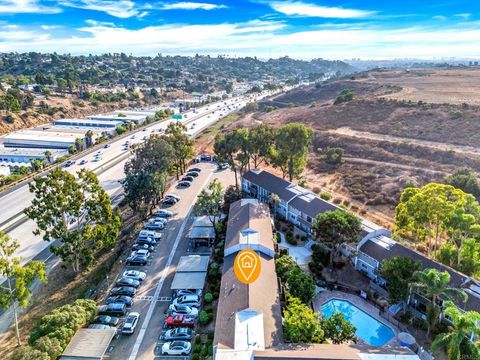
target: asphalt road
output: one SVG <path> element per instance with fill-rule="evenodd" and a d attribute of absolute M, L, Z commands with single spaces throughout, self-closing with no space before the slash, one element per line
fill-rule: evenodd
<path fill-rule="evenodd" d="M 123 190 L 119 181 L 124 178 L 124 165 L 130 155 L 129 151 L 124 150 L 124 143 L 128 140 L 131 145 L 142 141 L 151 134 L 161 129 L 165 129 L 169 122 L 177 120 L 167 120 L 160 123 L 153 124 L 144 131 L 140 130 L 125 138 L 113 140 L 108 148 L 103 148 L 85 155 L 77 159 L 76 163 L 66 169 L 72 173 L 75 173 L 82 168 L 92 169 L 97 175 L 102 185 L 112 198 L 114 205 L 119 202 Z M 24 209 L 29 206 L 33 197 L 29 191 L 28 184 L 23 185 L 12 191 L 8 191 L 0 195 L 0 229 L 19 241 L 20 245 L 17 255 L 22 257 L 25 264 L 50 245 L 43 241 L 40 236 L 32 235 L 36 225 L 23 214 Z M 187 117 L 182 122 L 186 124 L 190 135 L 195 136 L 201 131 L 229 113 L 236 111 L 242 107 L 248 102 L 253 100 L 253 96 L 248 99 L 242 98 L 232 98 L 205 106 L 196 110 L 196 112 L 190 111 L 186 113 Z M 94 157 L 98 151 L 102 154 L 99 161 L 95 161 Z M 80 160 L 86 160 L 87 164 L 79 165 Z"/>
<path fill-rule="evenodd" d="M 147 277 L 141 285 L 135 298 L 135 302 L 131 310 L 140 313 L 140 324 L 133 335 L 119 335 L 112 341 L 110 350 L 106 358 L 115 359 L 125 359 L 130 360 L 139 359 L 184 358 L 182 357 L 161 357 L 159 349 L 163 343 L 159 338 L 165 331 L 162 327 L 165 317 L 165 312 L 172 298 L 172 292 L 170 288 L 178 261 L 181 256 L 193 253 L 186 237 L 192 222 L 191 212 L 196 197 L 203 187 L 217 177 L 224 187 L 234 184 L 234 174 L 229 170 L 217 170 L 216 164 L 208 163 L 202 163 L 195 165 L 203 169 L 200 176 L 194 180 L 191 187 L 186 189 L 179 189 L 173 188 L 168 192 L 180 195 L 181 199 L 177 204 L 167 209 L 174 212 L 174 216 L 168 223 L 166 229 L 162 231 L 162 239 L 157 246 L 147 266 L 143 267 L 128 267 L 124 269 L 138 269 L 147 273 Z M 209 250 L 200 248 L 195 253 L 209 254 Z"/>

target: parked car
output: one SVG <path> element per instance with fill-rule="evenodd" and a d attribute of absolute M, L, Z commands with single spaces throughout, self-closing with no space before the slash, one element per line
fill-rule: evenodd
<path fill-rule="evenodd" d="M 111 290 L 110 295 L 114 296 L 115 295 L 124 295 L 132 297 L 136 294 L 136 288 L 128 286 L 118 286 L 120 287 L 116 287 Z"/>
<path fill-rule="evenodd" d="M 195 317 L 198 316 L 198 310 L 197 308 L 188 306 L 182 305 L 171 304 L 168 309 L 169 313 L 173 315 L 190 315 Z"/>
<path fill-rule="evenodd" d="M 223 169 L 227 169 L 229 168 L 229 164 L 227 163 L 219 163 L 218 165 L 218 169 L 225 170 Z"/>
<path fill-rule="evenodd" d="M 168 315 L 165 321 L 165 325 L 169 328 L 184 327 L 188 327 L 193 328 L 195 324 L 196 317 L 188 315 Z"/>
<path fill-rule="evenodd" d="M 112 296 L 106 297 L 105 304 L 120 303 L 124 303 L 127 307 L 131 307 L 132 306 L 134 302 L 132 297 L 124 295 L 116 295 Z"/>
<path fill-rule="evenodd" d="M 182 289 L 176 291 L 176 297 L 179 297 L 185 295 L 196 295 L 200 297 L 202 294 L 202 290 L 200 289 Z"/>
<path fill-rule="evenodd" d="M 146 265 L 148 261 L 147 257 L 138 255 L 132 255 L 128 258 L 127 259 L 127 265 L 136 266 L 142 266 Z M 126 295 L 128 295 L 127 293 Z"/>
<path fill-rule="evenodd" d="M 144 226 L 144 229 L 153 230 L 161 230 L 165 228 L 165 224 L 164 223 L 159 221 L 155 221 L 154 219 L 150 219 Z"/>
<path fill-rule="evenodd" d="M 135 256 L 144 256 L 148 258 L 150 256 L 150 252 L 148 250 L 142 249 L 140 250 L 135 251 L 130 255 Z"/>
<path fill-rule="evenodd" d="M 188 176 L 195 177 L 195 178 L 199 176 L 199 173 L 194 171 L 190 171 L 185 175 Z"/>
<path fill-rule="evenodd" d="M 174 205 L 179 201 L 173 198 L 166 198 L 161 202 L 165 205 Z"/>
<path fill-rule="evenodd" d="M 141 238 L 143 239 L 138 238 L 137 240 L 137 244 L 146 244 L 150 246 L 152 246 L 156 245 L 156 241 L 152 238 Z"/>
<path fill-rule="evenodd" d="M 172 305 L 183 305 L 191 307 L 199 308 L 200 306 L 201 300 L 199 296 L 195 295 L 183 295 L 178 297 L 173 300 Z"/>
<path fill-rule="evenodd" d="M 139 281 L 143 281 L 146 277 L 146 273 L 141 271 L 135 270 L 128 270 L 123 273 L 123 277 L 127 277 L 132 278 Z"/>
<path fill-rule="evenodd" d="M 166 225 L 168 221 L 166 217 L 162 217 L 158 215 L 157 215 L 153 214 L 155 215 L 149 220 L 156 222 L 160 222 L 164 224 L 165 225 Z"/>
<path fill-rule="evenodd" d="M 157 232 L 146 230 L 141 230 L 138 236 L 138 239 L 143 239 L 150 238 L 156 241 L 160 240 L 162 236 L 162 234 Z"/>
<path fill-rule="evenodd" d="M 163 209 L 159 209 L 161 210 L 157 210 L 154 214 L 155 217 L 165 218 L 169 218 L 173 216 L 173 212 Z"/>
<path fill-rule="evenodd" d="M 185 181 L 189 182 L 193 182 L 194 178 L 193 176 L 184 176 L 181 180 L 182 182 Z"/>
<path fill-rule="evenodd" d="M 172 198 L 176 200 L 177 202 L 181 200 L 181 197 L 179 195 L 175 194 L 167 194 L 165 197 L 165 199 Z"/>
<path fill-rule="evenodd" d="M 200 172 L 203 170 L 197 167 L 195 167 L 188 170 L 188 172 L 191 172 L 192 171 L 200 173 Z"/>
<path fill-rule="evenodd" d="M 163 337 L 163 340 L 169 341 L 176 340 L 187 340 L 185 341 L 191 340 L 193 336 L 192 333 L 192 329 L 187 327 L 178 327 L 180 328 L 176 328 L 169 330 L 167 330 Z"/>
<path fill-rule="evenodd" d="M 130 286 L 136 288 L 138 288 L 140 284 L 141 283 L 137 280 L 132 279 L 127 277 L 123 277 L 116 281 L 116 286 Z"/>
<path fill-rule="evenodd" d="M 182 341 L 175 341 L 171 342 L 167 342 L 163 344 L 162 349 L 162 355 L 182 355 L 184 356 L 190 354 L 191 350 L 191 344 L 190 342 Z"/>
<path fill-rule="evenodd" d="M 100 324 L 102 324 L 112 326 L 117 326 L 120 320 L 118 317 L 111 316 L 107 315 L 101 315 L 94 318 L 93 323 Z"/>
<path fill-rule="evenodd" d="M 154 250 L 154 246 L 152 245 L 139 243 L 135 243 L 132 247 L 131 250 L 133 251 L 142 250 L 146 250 L 150 252 L 153 252 Z"/>
<path fill-rule="evenodd" d="M 190 187 L 191 183 L 190 185 L 190 182 L 186 181 L 180 181 L 177 186 L 179 188 L 186 188 Z"/>
<path fill-rule="evenodd" d="M 94 329 L 105 330 L 115 329 L 115 327 L 103 324 L 93 323 L 95 324 L 91 324 L 87 327 L 90 329 Z"/>
<path fill-rule="evenodd" d="M 111 303 L 113 304 L 104 305 L 100 306 L 98 310 L 99 315 L 104 315 L 120 317 L 124 316 L 126 313 L 126 305 L 122 303 Z"/>
<path fill-rule="evenodd" d="M 137 312 L 132 312 L 130 313 L 129 313 L 127 318 L 122 328 L 122 333 L 125 334 L 133 334 L 135 330 L 139 320 L 140 314 Z"/>

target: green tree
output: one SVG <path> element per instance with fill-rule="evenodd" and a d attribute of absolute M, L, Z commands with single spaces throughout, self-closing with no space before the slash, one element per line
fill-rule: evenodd
<path fill-rule="evenodd" d="M 93 135 L 94 135 L 92 131 L 90 130 L 88 130 L 85 135 L 85 138 L 86 136 L 88 142 L 87 147 L 89 147 L 93 146 Z"/>
<path fill-rule="evenodd" d="M 391 304 L 395 304 L 401 302 L 405 303 L 408 299 L 410 284 L 413 278 L 414 273 L 422 268 L 421 263 L 410 258 L 404 257 L 391 257 L 393 258 L 383 260 L 381 264 L 380 271 L 381 277 L 387 281 L 387 290 L 389 294 L 389 300 Z"/>
<path fill-rule="evenodd" d="M 30 190 L 34 195 L 31 206 L 26 209 L 25 213 L 28 217 L 36 222 L 37 227 L 33 234 L 42 235 L 44 241 L 60 240 L 62 246 L 51 246 L 52 251 L 64 261 L 70 263 L 75 272 L 79 272 L 81 265 L 88 266 L 94 261 L 93 254 L 96 249 L 113 247 L 117 238 L 121 222 L 120 217 L 112 209 L 109 196 L 99 184 L 99 180 L 93 172 L 83 169 L 77 173 L 78 181 L 75 176 L 59 168 L 55 168 L 45 177 L 37 177 L 29 185 Z"/>
<path fill-rule="evenodd" d="M 477 198 L 480 198 L 480 185 L 477 177 L 475 173 L 471 169 L 465 168 L 461 168 L 456 171 L 450 176 L 447 178 L 446 183 L 462 190 L 467 193 L 471 194 Z"/>
<path fill-rule="evenodd" d="M 207 189 L 203 189 L 198 196 L 197 201 L 194 208 L 194 212 L 196 216 L 203 215 L 207 216 L 213 227 L 215 232 L 215 239 L 219 238 L 218 237 L 217 230 L 217 223 L 221 215 L 223 195 L 221 183 L 216 179 L 208 184 Z"/>
<path fill-rule="evenodd" d="M 242 196 L 242 191 L 234 186 L 228 186 L 224 193 L 223 202 L 223 213 L 228 214 L 230 207 L 232 203 L 242 199 L 243 195 Z"/>
<path fill-rule="evenodd" d="M 46 159 L 49 162 L 47 163 L 52 163 L 53 161 L 52 156 L 52 152 L 50 150 L 46 150 L 44 154 Z"/>
<path fill-rule="evenodd" d="M 240 151 L 241 143 L 241 138 L 239 138 L 239 133 L 236 131 L 232 131 L 225 135 L 221 134 L 217 135 L 215 139 L 214 150 L 219 162 L 227 163 L 230 167 L 234 173 L 235 177 L 235 186 L 238 190 L 238 173 L 236 161 L 236 154 Z"/>
<path fill-rule="evenodd" d="M 337 97 L 334 102 L 334 105 L 336 105 L 353 100 L 354 95 L 352 91 L 349 89 L 345 89 L 341 91 L 341 92 Z"/>
<path fill-rule="evenodd" d="M 324 341 L 324 332 L 321 327 L 318 313 L 316 313 L 308 306 L 302 303 L 299 299 L 290 296 L 288 305 L 284 311 L 284 333 L 287 340 L 294 343 L 320 343 Z"/>
<path fill-rule="evenodd" d="M 449 360 L 474 359 L 480 359 L 480 350 L 478 345 L 472 340 L 472 336 L 478 337 L 480 334 L 480 329 L 478 325 L 480 322 L 480 314 L 474 311 L 464 312 L 460 311 L 452 302 L 447 302 L 445 307 L 444 314 L 451 320 L 452 324 L 448 326 L 448 332 L 442 333 L 436 336 L 435 340 L 433 341 L 431 349 L 435 352 L 441 349 L 445 350 Z"/>
<path fill-rule="evenodd" d="M 277 274 L 283 282 L 286 282 L 288 278 L 289 273 L 298 267 L 298 266 L 292 257 L 287 255 L 284 255 L 279 258 L 275 260 L 275 265 Z"/>
<path fill-rule="evenodd" d="M 462 290 L 455 288 L 449 286 L 450 280 L 450 275 L 447 271 L 441 272 L 432 268 L 416 271 L 413 275 L 413 281 L 411 284 L 411 290 L 418 292 L 430 300 L 430 302 L 427 308 L 427 321 L 428 325 L 427 332 L 427 339 L 430 335 L 430 334 L 435 328 L 438 322 L 441 309 L 439 304 L 440 298 L 445 299 L 460 299 L 465 302 L 467 299 L 467 294 Z"/>
<path fill-rule="evenodd" d="M 353 342 L 356 343 L 357 339 L 355 335 L 356 329 L 347 319 L 346 321 L 344 314 L 339 312 L 337 312 L 327 318 L 323 318 L 321 321 L 321 328 L 323 329 L 325 338 L 330 340 L 334 344 L 341 344 L 349 342 Z"/>
<path fill-rule="evenodd" d="M 261 124 L 254 127 L 250 129 L 249 134 L 249 139 L 251 146 L 250 154 L 252 159 L 254 168 L 258 168 L 262 163 L 267 161 L 271 153 L 274 142 L 275 132 L 273 128 L 265 124 Z"/>
<path fill-rule="evenodd" d="M 288 287 L 290 294 L 296 298 L 300 299 L 303 303 L 307 304 L 314 298 L 315 294 L 315 283 L 313 277 L 304 273 L 304 271 L 298 267 L 295 267 L 288 273 L 287 280 Z"/>
<path fill-rule="evenodd" d="M 340 246 L 345 243 L 355 243 L 359 241 L 361 229 L 361 221 L 356 216 L 349 212 L 340 210 L 335 210 L 318 214 L 313 223 L 313 233 L 316 240 L 330 246 L 331 247 L 330 258 L 330 265 L 333 266 L 333 259 L 337 254 Z"/>
<path fill-rule="evenodd" d="M 290 123 L 277 130 L 275 137 L 275 150 L 273 154 L 274 158 L 278 160 L 273 163 L 286 169 L 290 182 L 295 177 L 299 176 L 305 167 L 308 153 L 308 149 L 312 142 L 313 134 L 312 130 L 305 125 L 300 123 Z"/>
<path fill-rule="evenodd" d="M 45 264 L 37 261 L 31 261 L 25 266 L 21 266 L 21 258 L 13 256 L 20 245 L 16 241 L 12 241 L 9 236 L 0 231 L 0 278 L 5 278 L 7 281 L 0 285 L 0 307 L 6 309 L 12 306 L 14 315 L 15 331 L 18 345 L 21 345 L 20 335 L 18 323 L 18 311 L 17 306 L 26 307 L 31 294 L 31 285 L 38 279 L 44 283 L 46 279 Z"/>
<path fill-rule="evenodd" d="M 194 149 L 194 145 L 193 141 L 189 139 L 186 126 L 180 122 L 170 122 L 165 130 L 166 138 L 173 150 L 174 167 L 175 166 L 177 180 L 179 179 L 179 175 L 184 173 L 186 169 L 186 161 L 194 156 L 195 152 Z"/>
<path fill-rule="evenodd" d="M 15 350 L 15 351 L 10 359 L 11 360 L 50 360 L 52 359 L 48 353 L 40 351 L 40 350 L 34 348 L 29 345 L 23 345 L 19 347 Z"/>
<path fill-rule="evenodd" d="M 469 238 L 464 241 L 460 255 L 460 265 L 457 267 L 458 257 L 458 249 L 450 242 L 444 243 L 439 249 L 436 254 L 436 258 L 442 263 L 455 269 L 469 276 L 477 276 L 480 272 L 480 244 L 475 238 Z"/>

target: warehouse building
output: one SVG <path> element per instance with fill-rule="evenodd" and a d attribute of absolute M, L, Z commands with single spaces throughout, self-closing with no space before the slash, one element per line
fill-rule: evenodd
<path fill-rule="evenodd" d="M 47 129 L 49 130 L 40 131 L 30 130 L 15 132 L 4 137 L 4 146 L 7 147 L 31 148 L 50 149 L 67 149 L 71 146 L 74 146 L 77 138 L 84 140 L 85 131 L 83 134 L 55 131 L 55 129 Z"/>
<path fill-rule="evenodd" d="M 100 115 L 94 115 L 87 118 L 91 120 L 110 121 L 115 121 L 130 122 L 136 124 L 140 124 L 144 123 L 146 119 L 146 115 L 137 115 L 139 114 L 131 115 L 127 115 L 124 113 L 117 113 L 119 114 L 112 113 L 114 114 Z"/>
<path fill-rule="evenodd" d="M 29 164 L 33 160 L 42 160 L 46 158 L 45 153 L 48 150 L 51 154 L 51 162 L 53 162 L 59 157 L 67 155 L 68 151 L 64 150 L 54 149 L 47 149 L 25 148 L 16 148 L 0 147 L 0 163 L 7 165 L 10 163 L 25 163 Z"/>
<path fill-rule="evenodd" d="M 117 121 L 91 120 L 93 119 L 61 119 L 59 120 L 55 120 L 54 123 L 55 126 L 67 126 L 71 127 L 92 128 L 96 128 L 101 129 L 105 128 L 110 129 L 115 128 L 123 123 L 121 120 Z"/>

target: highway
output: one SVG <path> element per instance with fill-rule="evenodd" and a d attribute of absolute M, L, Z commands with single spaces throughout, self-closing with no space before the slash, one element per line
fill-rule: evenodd
<path fill-rule="evenodd" d="M 97 174 L 102 186 L 112 198 L 113 205 L 117 205 L 121 199 L 123 190 L 120 182 L 124 177 L 124 165 L 132 154 L 124 148 L 125 141 L 129 141 L 130 146 L 143 141 L 152 134 L 166 128 L 169 123 L 178 120 L 168 119 L 168 120 L 150 125 L 134 132 L 126 137 L 111 140 L 109 147 L 93 151 L 77 158 L 76 163 L 65 169 L 73 174 L 83 168 L 92 170 Z M 31 203 L 33 196 L 29 191 L 28 184 L 26 183 L 12 191 L 6 191 L 0 194 L 0 229 L 19 242 L 20 247 L 15 255 L 22 257 L 24 263 L 32 259 L 48 247 L 50 243 L 44 242 L 40 236 L 32 235 L 36 225 L 22 213 Z M 258 95 L 252 95 L 232 98 L 209 104 L 195 110 L 184 113 L 185 117 L 181 121 L 187 126 L 189 136 L 194 137 L 204 129 L 230 113 L 237 111 L 247 103 L 275 94 L 269 91 Z M 101 153 L 99 161 L 95 161 L 95 156 L 97 152 Z M 88 161 L 83 165 L 79 165 L 82 160 Z"/>

